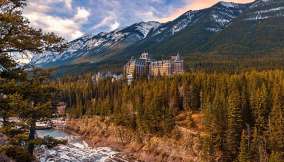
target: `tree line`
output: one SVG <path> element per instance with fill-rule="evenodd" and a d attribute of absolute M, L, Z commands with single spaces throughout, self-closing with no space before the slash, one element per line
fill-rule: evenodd
<path fill-rule="evenodd" d="M 61 51 L 64 47 L 63 39 L 52 33 L 44 33 L 40 30 L 30 27 L 28 20 L 22 16 L 22 10 L 26 4 L 26 0 L 0 0 L 0 64 L 8 71 L 0 72 L 0 115 L 3 120 L 0 132 L 8 138 L 0 148 L 0 159 L 3 154 L 19 161 L 33 161 L 33 151 L 38 142 L 35 138 L 35 123 L 40 120 L 45 120 L 52 116 L 51 105 L 52 98 L 59 98 L 67 103 L 67 110 L 71 117 L 76 118 L 87 116 L 91 117 L 98 116 L 109 119 L 118 125 L 124 126 L 137 132 L 140 137 L 144 134 L 151 134 L 159 136 L 169 136 L 177 125 L 176 118 L 181 113 L 188 112 L 188 128 L 193 127 L 191 114 L 196 113 L 204 114 L 203 122 L 205 134 L 202 141 L 203 151 L 207 161 L 238 161 L 242 162 L 259 161 L 265 161 L 276 162 L 283 161 L 284 141 L 284 70 L 241 71 L 234 73 L 235 69 L 241 67 L 239 64 L 230 68 L 226 74 L 222 64 L 219 68 L 221 72 L 217 73 L 212 70 L 201 70 L 217 66 L 210 64 L 198 65 L 195 72 L 173 77 L 135 80 L 130 86 L 125 80 L 113 81 L 109 79 L 105 79 L 98 82 L 93 81 L 91 75 L 76 77 L 68 77 L 52 81 L 47 78 L 48 74 L 38 69 L 28 72 L 21 68 L 9 57 L 8 52 L 28 52 L 40 53 L 46 50 Z M 17 117 L 23 121 L 21 126 L 7 120 L 11 117 Z M 268 61 L 259 66 L 274 67 L 272 62 Z M 283 64 L 280 61 L 277 67 L 281 68 Z M 257 65 L 263 61 L 255 61 Z"/>
<path fill-rule="evenodd" d="M 130 86 L 123 80 L 117 81 L 113 81 L 109 79 L 104 79 L 94 83 L 90 75 L 79 78 L 69 78 L 61 79 L 52 83 L 52 86 L 61 90 L 63 99 L 68 105 L 68 111 L 71 117 L 78 118 L 85 116 L 97 116 L 110 118 L 115 123 L 129 128 L 134 130 L 139 134 L 154 134 L 160 136 L 169 135 L 176 125 L 176 116 L 182 112 L 199 113 L 204 114 L 203 123 L 205 127 L 206 136 L 203 137 L 203 147 L 208 161 L 213 161 L 217 159 L 220 161 L 276 161 L 283 160 L 284 138 L 284 70 L 278 70 L 256 71 L 253 70 L 245 72 L 241 72 L 237 74 L 217 73 L 196 72 L 168 78 L 157 78 L 149 80 L 136 80 Z"/>

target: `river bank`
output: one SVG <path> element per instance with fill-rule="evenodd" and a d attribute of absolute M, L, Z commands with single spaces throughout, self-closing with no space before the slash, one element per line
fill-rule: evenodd
<path fill-rule="evenodd" d="M 37 130 L 38 137 L 43 138 L 47 135 L 56 139 L 65 140 L 68 142 L 65 144 L 61 144 L 51 148 L 49 148 L 45 145 L 39 146 L 36 148 L 34 153 L 37 160 L 41 162 L 52 161 L 66 161 L 87 162 L 85 161 L 92 162 L 130 162 L 127 157 L 119 152 L 112 149 L 112 147 L 92 147 L 79 135 L 71 131 L 60 130 L 56 129 L 52 129 L 48 130 Z"/>
<path fill-rule="evenodd" d="M 202 153 L 201 138 L 198 132 L 193 131 L 180 127 L 175 128 L 171 135 L 167 136 L 160 137 L 152 135 L 146 134 L 140 134 L 126 128 L 117 126 L 112 123 L 107 119 L 95 118 L 83 118 L 81 119 L 74 119 L 67 121 L 66 126 L 67 130 L 78 133 L 93 147 L 111 147 L 121 152 L 127 156 L 139 159 L 140 161 L 151 162 L 160 162 L 164 161 L 171 162 L 179 162 L 202 161 Z"/>

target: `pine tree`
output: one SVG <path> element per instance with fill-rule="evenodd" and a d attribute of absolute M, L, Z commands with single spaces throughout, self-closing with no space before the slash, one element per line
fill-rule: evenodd
<path fill-rule="evenodd" d="M 185 84 L 183 86 L 183 109 L 186 110 L 191 110 L 190 101 L 190 90 L 189 85 Z"/>
<path fill-rule="evenodd" d="M 243 120 L 244 120 L 243 122 L 244 124 L 249 126 L 253 126 L 254 122 L 251 108 L 249 102 L 249 97 L 248 90 L 246 84 L 247 83 L 242 83 L 244 84 L 241 92 L 241 105 Z"/>
<path fill-rule="evenodd" d="M 175 126 L 175 122 L 174 113 L 168 108 L 164 107 L 163 122 L 164 123 L 163 126 L 163 134 L 167 134 L 171 132 Z"/>
<path fill-rule="evenodd" d="M 3 126 L 5 127 L 9 125 L 9 117 L 12 117 L 10 116 L 15 115 L 17 104 L 15 104 L 15 100 L 16 101 L 21 98 L 20 97 L 19 94 L 15 93 L 16 94 L 11 94 L 7 95 L 3 94 L 0 94 L 0 117 L 2 117 L 3 122 Z"/>
<path fill-rule="evenodd" d="M 259 137 L 258 132 L 256 127 L 253 128 L 252 139 L 251 145 L 252 153 L 253 157 L 251 158 L 255 161 L 259 161 L 260 158 L 259 153 Z"/>
<path fill-rule="evenodd" d="M 63 45 L 63 39 L 57 36 L 53 33 L 44 34 L 41 30 L 35 29 L 29 26 L 29 21 L 23 17 L 22 13 L 22 9 L 26 6 L 26 0 L 2 0 L 0 3 L 0 31 L 1 35 L 0 42 L 0 56 L 4 53 L 11 52 L 19 52 L 30 51 L 35 53 L 39 53 L 45 50 L 53 50 L 57 51 L 62 49 Z"/>
<path fill-rule="evenodd" d="M 52 113 L 51 101 L 52 95 L 52 94 L 56 92 L 57 91 L 50 86 L 43 84 L 47 82 L 47 75 L 49 75 L 45 73 L 40 70 L 33 72 L 33 76 L 30 81 L 23 84 L 20 86 L 22 87 L 20 92 L 22 96 L 22 99 L 17 100 L 16 102 L 18 106 L 16 107 L 20 108 L 16 111 L 18 117 L 27 123 L 28 123 L 29 127 L 29 136 L 28 138 L 29 142 L 28 146 L 28 150 L 31 155 L 33 154 L 34 146 L 33 141 L 35 137 L 36 122 L 40 120 L 47 120 L 51 117 Z"/>
<path fill-rule="evenodd" d="M 269 162 L 283 162 L 284 160 L 284 155 L 283 151 L 281 152 L 272 152 L 269 158 Z"/>
<path fill-rule="evenodd" d="M 240 95 L 238 90 L 236 89 L 238 88 L 233 88 L 230 95 L 229 94 L 228 103 L 228 107 L 229 111 L 228 118 L 228 127 L 226 135 L 226 156 L 228 156 L 228 158 L 232 160 L 235 159 L 239 151 L 240 137 L 241 137 L 242 125 L 241 109 L 240 104 Z"/>
<path fill-rule="evenodd" d="M 270 113 L 269 132 L 269 138 L 270 146 L 272 149 L 272 150 L 277 152 L 278 151 L 284 150 L 284 96 L 282 87 L 278 84 L 275 84 L 273 91 L 273 103 L 272 112 Z"/>
<path fill-rule="evenodd" d="M 240 152 L 238 157 L 239 161 L 240 162 L 250 162 L 254 161 L 250 158 L 252 158 L 251 155 L 251 150 L 250 146 L 251 147 L 249 142 L 249 138 L 250 138 L 246 132 L 246 131 L 243 130 L 241 138 L 240 148 Z"/>
<path fill-rule="evenodd" d="M 189 100 L 190 106 L 193 111 L 195 111 L 199 110 L 200 106 L 200 91 L 196 84 L 192 84 L 189 89 L 190 91 L 189 98 L 190 96 Z"/>
<path fill-rule="evenodd" d="M 170 89 L 170 94 L 169 98 L 170 97 L 169 102 L 170 108 L 174 111 L 172 112 L 176 113 L 182 109 L 181 106 L 179 91 L 177 83 L 174 81 L 172 81 Z"/>
<path fill-rule="evenodd" d="M 255 125 L 258 131 L 259 131 L 259 135 L 263 135 L 263 134 L 266 130 L 266 129 L 268 122 L 268 117 L 269 109 L 267 104 L 268 94 L 267 89 L 264 84 L 263 86 L 262 84 L 261 88 L 258 88 L 255 93 L 254 96 L 251 97 L 251 103 L 254 114 L 255 121 Z"/>
<path fill-rule="evenodd" d="M 213 102 L 210 107 L 212 109 L 209 113 L 208 115 L 209 115 L 208 119 L 210 119 L 208 128 L 210 135 L 211 133 L 211 138 L 214 142 L 216 148 L 221 151 L 224 151 L 224 145 L 225 145 L 224 141 L 226 132 L 227 124 L 227 115 L 225 98 L 224 93 L 221 91 L 217 91 L 214 98 Z"/>

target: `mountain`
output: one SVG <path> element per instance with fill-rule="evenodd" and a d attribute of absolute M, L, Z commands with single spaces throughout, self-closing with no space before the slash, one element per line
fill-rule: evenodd
<path fill-rule="evenodd" d="M 133 55 L 133 53 L 138 54 L 142 51 L 148 49 L 156 49 L 156 51 L 160 51 L 159 47 L 168 44 L 185 35 L 181 32 L 190 27 L 190 29 L 196 38 L 201 37 L 198 39 L 192 39 L 192 44 L 197 44 L 207 40 L 207 38 L 202 38 L 202 35 L 208 37 L 216 32 L 223 30 L 228 23 L 230 23 L 233 18 L 237 17 L 241 12 L 247 8 L 247 5 L 236 4 L 236 3 L 221 2 L 210 8 L 196 11 L 189 11 L 179 17 L 173 21 L 167 23 L 161 24 L 157 22 L 143 22 L 135 24 L 120 30 L 116 30 L 109 33 L 101 33 L 97 35 L 91 34 L 85 36 L 70 42 L 69 47 L 64 53 L 58 54 L 52 54 L 48 53 L 32 59 L 33 63 L 46 67 L 50 67 L 67 65 L 85 63 L 98 63 L 109 58 L 122 56 L 118 53 L 124 53 L 124 56 Z M 172 48 L 173 53 L 178 51 Z M 173 41 L 168 38 L 174 38 Z M 181 46 L 184 46 L 181 41 Z M 200 30 L 198 32 L 194 29 Z M 205 34 L 200 34 L 202 32 Z M 187 39 L 187 34 L 185 39 Z"/>
<path fill-rule="evenodd" d="M 224 31 L 217 34 L 208 41 L 207 45 L 203 48 L 206 52 L 228 54 L 253 54 L 268 53 L 279 50 L 283 50 L 284 38 L 284 0 L 258 0 L 251 4 L 249 8 L 242 14 L 238 18 L 233 21 L 231 25 L 227 27 Z"/>
<path fill-rule="evenodd" d="M 152 37 L 141 43 L 134 45 L 131 50 L 127 49 L 132 53 L 139 53 L 140 50 L 146 49 L 158 56 L 168 55 L 179 52 L 183 54 L 187 53 L 191 53 L 199 49 L 201 45 L 206 44 L 210 37 L 211 37 L 217 33 L 221 32 L 231 23 L 233 19 L 237 18 L 241 14 L 249 7 L 249 4 L 239 4 L 227 2 L 220 2 L 211 7 L 201 10 L 194 11 L 190 11 L 184 14 L 175 20 L 166 24 L 160 26 L 157 30 L 159 34 Z M 183 27 L 180 31 L 180 26 Z"/>
<path fill-rule="evenodd" d="M 61 53 L 45 53 L 42 55 L 37 56 L 32 59 L 32 63 L 47 67 L 52 66 L 61 66 L 66 64 L 75 63 L 85 62 L 84 60 L 90 57 L 98 55 L 102 56 L 101 55 L 105 53 L 111 53 L 115 51 L 118 51 L 137 42 L 142 40 L 146 38 L 150 32 L 154 30 L 160 26 L 160 23 L 156 22 L 142 22 L 130 26 L 120 30 L 116 30 L 109 33 L 99 33 L 98 35 L 90 34 L 84 36 L 68 43 L 68 48 L 65 52 Z"/>
<path fill-rule="evenodd" d="M 143 22 L 135 24 L 125 28 L 116 30 L 108 33 L 90 34 L 70 42 L 69 47 L 65 52 L 59 54 L 47 53 L 33 58 L 31 62 L 43 67 L 56 67 L 59 74 L 68 73 L 81 73 L 87 71 L 94 71 L 102 69 L 111 69 L 118 70 L 132 56 L 136 56 L 145 50 L 149 51 L 154 58 L 161 58 L 179 52 L 185 57 L 193 55 L 209 54 L 226 55 L 240 55 L 268 53 L 274 51 L 283 50 L 284 36 L 284 0 L 258 0 L 254 2 L 246 4 L 240 4 L 228 2 L 220 2 L 208 8 L 194 11 L 188 11 L 174 20 L 163 24 L 156 22 Z"/>

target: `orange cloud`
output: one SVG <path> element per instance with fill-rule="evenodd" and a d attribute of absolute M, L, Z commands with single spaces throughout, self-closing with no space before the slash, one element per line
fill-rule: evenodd
<path fill-rule="evenodd" d="M 176 18 L 186 12 L 190 10 L 196 10 L 206 8 L 211 6 L 220 1 L 218 0 L 184 0 L 186 1 L 186 5 L 185 7 L 174 10 L 168 17 L 162 18 L 158 21 L 163 22 L 167 22 L 172 20 Z M 228 2 L 243 3 L 247 3 L 255 1 L 253 0 L 222 0 Z"/>

